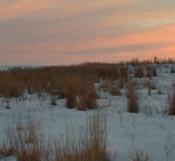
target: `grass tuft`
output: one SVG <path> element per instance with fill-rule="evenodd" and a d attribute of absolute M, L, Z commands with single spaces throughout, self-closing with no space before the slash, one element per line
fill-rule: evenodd
<path fill-rule="evenodd" d="M 131 82 L 128 86 L 127 93 L 127 111 L 131 113 L 138 113 L 139 111 L 138 101 L 138 97 L 136 91 L 136 84 L 135 82 Z"/>

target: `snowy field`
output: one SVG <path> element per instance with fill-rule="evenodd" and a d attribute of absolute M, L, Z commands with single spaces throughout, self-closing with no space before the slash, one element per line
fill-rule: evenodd
<path fill-rule="evenodd" d="M 148 90 L 145 84 L 148 78 L 133 78 L 138 82 L 137 90 L 140 112 L 137 114 L 127 112 L 127 104 L 126 89 L 122 89 L 122 96 L 113 96 L 106 92 L 98 91 L 100 96 L 98 103 L 100 107 L 98 110 L 84 111 L 79 111 L 75 109 L 70 110 L 66 108 L 64 99 L 57 99 L 57 106 L 50 106 L 50 96 L 46 94 L 39 95 L 33 93 L 32 95 L 26 94 L 18 98 L 12 98 L 10 101 L 10 105 L 11 109 L 4 109 L 4 99 L 0 97 L 0 144 L 3 145 L 6 138 L 6 132 L 9 128 L 13 128 L 20 124 L 21 126 L 27 122 L 33 122 L 39 130 L 39 136 L 46 140 L 51 138 L 62 137 L 66 132 L 79 133 L 83 127 L 85 129 L 86 118 L 90 116 L 97 111 L 107 116 L 107 149 L 111 159 L 111 161 L 130 161 L 132 155 L 136 150 L 141 151 L 149 156 L 150 161 L 175 161 L 175 117 L 167 115 L 168 101 L 168 95 L 171 93 L 172 85 L 175 81 L 175 73 L 170 73 L 170 66 L 175 67 L 172 65 L 160 65 L 157 70 L 158 76 L 151 79 L 151 81 L 155 84 L 156 88 L 152 92 L 150 96 L 148 94 Z M 14 157 L 0 158 L 1 161 L 7 160 L 8 161 L 15 160 Z"/>

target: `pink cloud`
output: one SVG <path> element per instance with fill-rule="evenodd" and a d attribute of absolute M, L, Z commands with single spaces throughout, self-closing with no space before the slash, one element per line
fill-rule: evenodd
<path fill-rule="evenodd" d="M 5 3 L 0 2 L 0 16 L 1 30 L 0 47 L 1 51 L 0 56 L 0 60 L 10 61 L 14 61 L 30 62 L 26 60 L 32 60 L 36 63 L 41 61 L 46 64 L 59 63 L 76 63 L 87 61 L 112 61 L 126 59 L 131 59 L 136 57 L 141 58 L 146 58 L 155 56 L 162 57 L 175 57 L 175 24 L 168 24 L 174 22 L 175 13 L 173 6 L 164 8 L 163 4 L 152 3 L 152 0 L 145 0 L 141 1 L 137 0 L 127 0 L 127 2 L 122 0 L 95 0 L 91 2 L 88 0 L 1 0 Z M 23 17 L 20 19 L 12 19 L 10 18 L 21 16 Z M 7 19 L 10 21 L 1 21 Z"/>
<path fill-rule="evenodd" d="M 123 36 L 108 38 L 99 38 L 92 40 L 87 41 L 75 44 L 76 43 L 68 44 L 62 47 L 62 51 L 60 52 L 67 52 L 80 51 L 93 50 L 103 48 L 111 48 L 129 45 L 148 44 L 163 44 L 165 45 L 171 43 L 175 43 L 175 24 L 171 25 L 167 25 L 159 27 L 160 28 L 149 29 L 138 32 L 133 33 Z"/>
<path fill-rule="evenodd" d="M 56 0 L 36 0 L 38 1 L 34 0 L 18 0 L 18 1 L 11 3 L 10 3 L 3 8 L 1 8 L 0 16 L 1 20 L 3 18 L 7 18 L 23 15 L 35 12 L 43 9 L 46 8 Z"/>
<path fill-rule="evenodd" d="M 175 24 L 172 25 L 168 25 L 157 28 L 151 29 L 129 34 L 124 36 L 109 38 L 99 38 L 94 40 L 83 42 L 59 45 L 59 43 L 54 41 L 51 42 L 39 43 L 31 45 L 29 44 L 18 46 L 14 46 L 10 48 L 7 47 L 5 51 L 8 53 L 13 53 L 23 57 L 31 57 L 43 60 L 44 58 L 44 64 L 49 64 L 50 62 L 54 62 L 59 64 L 64 63 L 68 64 L 89 61 L 108 61 L 113 62 L 119 60 L 127 60 L 135 58 L 151 58 L 155 56 L 162 57 L 171 57 L 175 58 L 175 36 L 174 38 L 175 32 Z M 143 45 L 143 48 L 138 50 L 132 49 L 130 52 L 130 49 L 127 49 L 128 46 L 131 47 L 135 45 Z M 151 47 L 147 49 L 144 48 L 144 44 L 152 46 L 156 45 L 156 49 Z M 96 49 L 101 49 L 101 53 L 96 53 Z M 123 51 L 116 51 L 122 47 Z M 112 52 L 113 48 L 117 50 Z M 104 51 L 103 49 L 108 49 Z"/>

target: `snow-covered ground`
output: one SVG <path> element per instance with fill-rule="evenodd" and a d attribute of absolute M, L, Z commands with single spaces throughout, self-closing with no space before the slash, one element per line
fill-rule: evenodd
<path fill-rule="evenodd" d="M 126 112 L 127 106 L 127 100 L 124 88 L 121 96 L 113 96 L 106 92 L 100 93 L 101 97 L 98 101 L 101 108 L 97 109 L 100 113 L 107 115 L 107 149 L 111 157 L 115 161 L 131 161 L 131 155 L 137 150 L 149 155 L 150 160 L 159 161 L 175 161 L 175 117 L 166 115 L 166 111 L 168 107 L 168 95 L 171 91 L 172 85 L 175 81 L 175 73 L 169 73 L 169 67 L 162 65 L 158 70 L 158 77 L 152 78 L 151 81 L 155 83 L 156 89 L 152 91 L 151 97 L 148 95 L 148 91 L 144 84 L 147 82 L 147 78 L 136 78 L 139 85 L 137 91 L 139 98 L 139 105 L 140 111 L 138 114 L 134 114 Z M 68 132 L 77 133 L 81 131 L 81 129 L 85 127 L 86 123 L 86 118 L 91 116 L 97 110 L 89 111 L 79 111 L 75 109 L 71 110 L 66 108 L 64 99 L 57 100 L 57 106 L 50 106 L 50 99 L 48 95 L 44 94 L 39 97 L 37 94 L 33 95 L 26 94 L 20 98 L 15 99 L 14 97 L 10 102 L 11 109 L 5 109 L 4 107 L 3 98 L 0 99 L 0 143 L 2 146 L 6 137 L 6 129 L 17 126 L 15 124 L 24 124 L 29 121 L 36 123 L 41 132 L 39 135 L 45 139 L 61 137 Z M 8 158 L 8 160 L 14 160 L 14 158 Z M 161 94 L 157 92 L 161 90 Z"/>
<path fill-rule="evenodd" d="M 43 67 L 41 66 L 24 66 L 10 65 L 0 65 L 0 71 L 7 71 L 17 69 L 25 69 L 38 68 Z"/>

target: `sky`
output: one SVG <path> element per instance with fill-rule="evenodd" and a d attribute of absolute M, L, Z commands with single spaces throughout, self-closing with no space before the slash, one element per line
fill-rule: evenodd
<path fill-rule="evenodd" d="M 137 59 L 147 59 L 155 57 L 164 58 L 175 58 L 175 0 L 91 0 L 93 1 L 85 0 L 0 0 L 0 65 L 52 65 L 73 64 L 85 62 L 115 62 L 123 60 Z"/>

